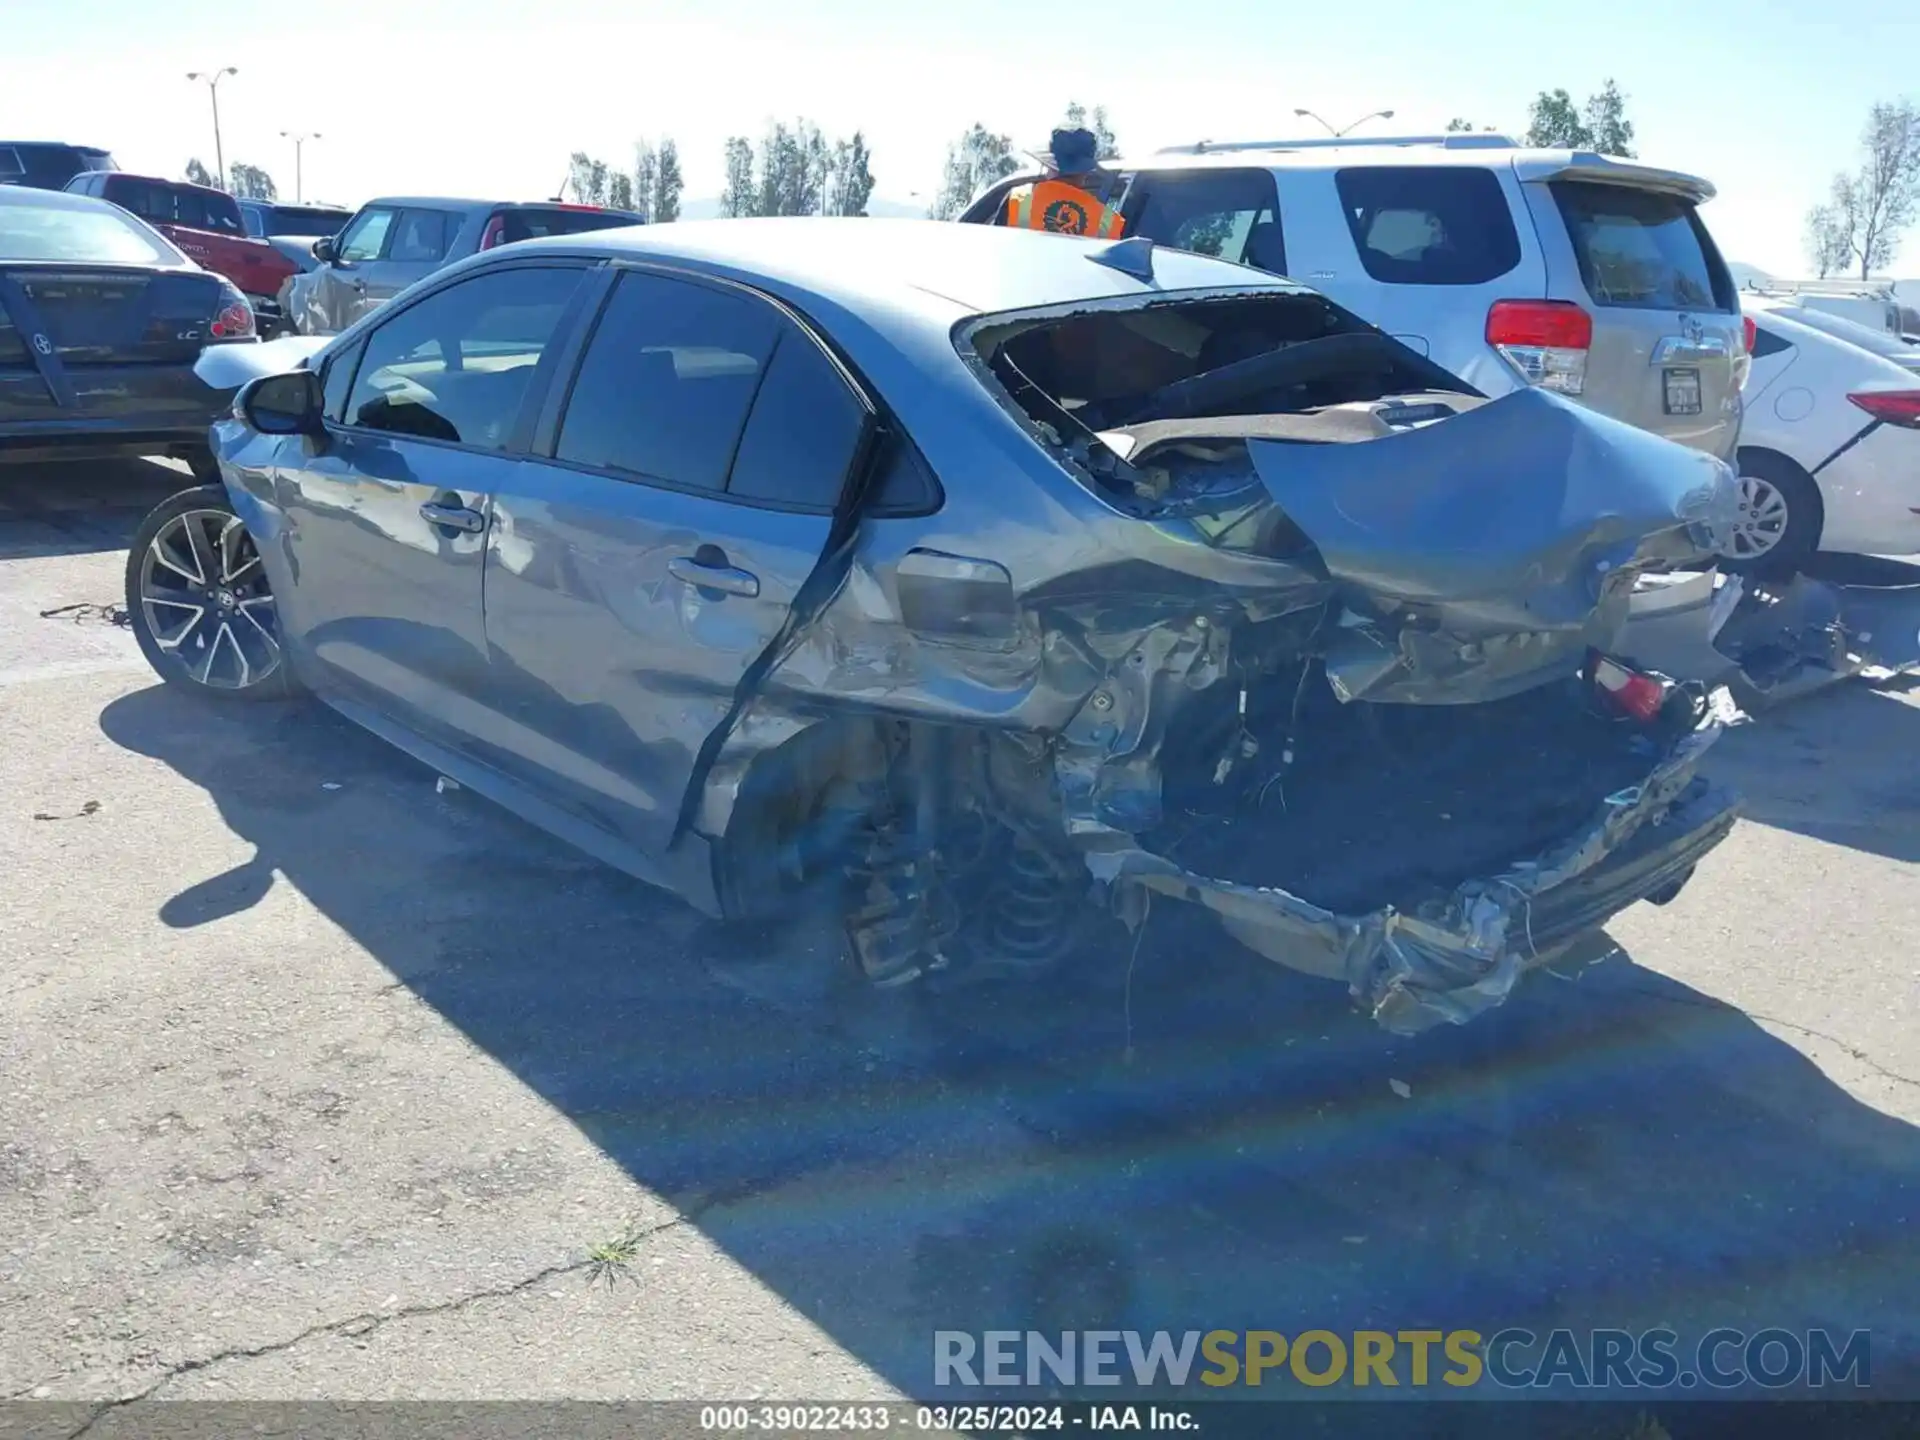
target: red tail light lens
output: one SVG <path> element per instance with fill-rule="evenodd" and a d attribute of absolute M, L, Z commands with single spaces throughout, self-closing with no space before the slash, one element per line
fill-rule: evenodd
<path fill-rule="evenodd" d="M 1667 687 L 1660 679 L 1640 672 L 1597 652 L 1591 652 L 1588 673 L 1597 691 L 1622 714 L 1645 723 L 1656 719 L 1666 703 Z"/>
<path fill-rule="evenodd" d="M 1910 429 L 1920 429 L 1920 391 L 1872 392 L 1849 394 L 1848 399 L 1855 405 L 1880 422 Z"/>
<path fill-rule="evenodd" d="M 1571 349 L 1590 349 L 1593 331 L 1592 316 L 1573 302 L 1503 300 L 1496 302 L 1489 310 L 1486 327 L 1486 339 L 1495 346 L 1531 346 Z"/>
<path fill-rule="evenodd" d="M 1753 355 L 1757 342 L 1757 324 L 1751 316 L 1743 316 L 1743 341 L 1747 355 Z"/>
<path fill-rule="evenodd" d="M 493 248 L 501 243 L 504 232 L 504 216 L 496 215 L 489 221 L 478 248 L 483 251 Z"/>
<path fill-rule="evenodd" d="M 1486 340 L 1529 384 L 1571 395 L 1582 394 L 1593 329 L 1592 317 L 1575 303 L 1559 301 L 1503 300 L 1494 303 L 1487 314 Z"/>
<path fill-rule="evenodd" d="M 210 326 L 210 337 L 216 341 L 229 341 L 253 339 L 257 334 L 254 313 L 245 296 L 231 286 L 223 286 L 220 293 L 220 306 Z"/>

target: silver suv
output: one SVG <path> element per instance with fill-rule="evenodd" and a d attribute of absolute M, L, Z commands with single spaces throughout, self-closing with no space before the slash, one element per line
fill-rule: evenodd
<path fill-rule="evenodd" d="M 1111 162 L 1127 235 L 1233 260 L 1308 284 L 1494 397 L 1530 384 L 1578 398 L 1596 410 L 1725 459 L 1735 452 L 1747 358 L 1736 285 L 1696 209 L 1715 192 L 1705 179 L 1581 151 L 1525 149 L 1503 135 L 1473 134 L 1334 141 L 1204 142 L 1165 150 L 1140 163 Z M 1008 177 L 977 197 L 961 221 L 1004 224 L 1004 196 L 1031 173 Z"/>

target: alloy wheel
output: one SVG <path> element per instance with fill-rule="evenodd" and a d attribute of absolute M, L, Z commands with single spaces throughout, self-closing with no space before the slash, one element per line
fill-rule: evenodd
<path fill-rule="evenodd" d="M 1787 497 L 1774 484 L 1758 476 L 1742 474 L 1738 481 L 1738 512 L 1724 552 L 1730 559 L 1749 560 L 1768 554 L 1780 543 L 1788 528 L 1790 513 Z"/>
<path fill-rule="evenodd" d="M 161 527 L 149 543 L 140 574 L 139 597 L 146 628 L 162 654 L 179 664 L 191 680 L 207 688 L 239 691 L 256 687 L 276 674 L 283 664 L 275 606 L 255 544 L 237 515 L 218 509 L 194 509 L 178 514 Z"/>

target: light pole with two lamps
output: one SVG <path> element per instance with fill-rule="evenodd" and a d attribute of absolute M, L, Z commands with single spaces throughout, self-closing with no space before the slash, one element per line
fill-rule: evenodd
<path fill-rule="evenodd" d="M 293 141 L 296 152 L 296 204 L 303 200 L 303 178 L 302 159 L 303 145 L 305 141 L 323 138 L 322 132 L 295 132 L 282 130 L 280 135 Z"/>
<path fill-rule="evenodd" d="M 1390 120 L 1394 115 L 1394 110 L 1388 109 L 1379 110 L 1366 115 L 1344 127 L 1337 129 L 1322 117 L 1309 109 L 1296 108 L 1293 113 L 1298 117 L 1313 119 L 1319 123 L 1335 138 L 1342 138 L 1362 124 L 1374 119 Z"/>
<path fill-rule="evenodd" d="M 216 149 L 217 184 L 221 189 L 226 189 L 226 182 L 217 97 L 218 82 L 224 77 L 237 74 L 237 67 L 228 66 L 212 72 L 188 72 L 187 79 L 206 83 L 209 89 L 212 111 Z"/>

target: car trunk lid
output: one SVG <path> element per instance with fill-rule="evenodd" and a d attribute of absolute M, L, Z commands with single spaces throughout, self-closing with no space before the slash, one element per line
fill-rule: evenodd
<path fill-rule="evenodd" d="M 104 367 L 190 365 L 207 341 L 210 324 L 220 307 L 220 279 L 204 273 L 45 264 L 0 265 L 0 386 L 4 386 L 7 416 L 16 419 L 53 418 L 89 407 L 78 397 L 100 392 L 73 383 L 79 374 Z"/>

